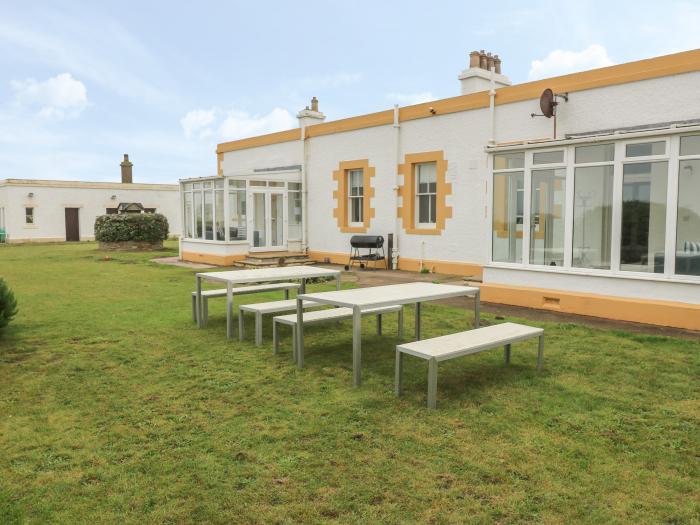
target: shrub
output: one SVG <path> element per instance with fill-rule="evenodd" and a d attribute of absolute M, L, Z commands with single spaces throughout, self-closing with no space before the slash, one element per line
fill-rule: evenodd
<path fill-rule="evenodd" d="M 4 279 L 0 278 L 0 334 L 17 313 L 17 303 L 16 298 Z"/>
<path fill-rule="evenodd" d="M 125 241 L 148 242 L 157 242 L 168 239 L 169 227 L 167 219 L 164 215 L 155 213 L 145 213 L 141 214 L 114 214 L 98 216 L 95 222 L 95 240 L 102 242 L 121 242 Z"/>

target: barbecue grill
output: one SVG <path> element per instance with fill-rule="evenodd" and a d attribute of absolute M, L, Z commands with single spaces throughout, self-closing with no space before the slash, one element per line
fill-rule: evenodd
<path fill-rule="evenodd" d="M 384 251 L 384 237 L 380 235 L 353 235 L 350 240 L 351 249 L 348 267 L 351 268 L 355 263 L 359 263 L 361 268 L 368 267 L 369 262 L 373 262 L 373 268 L 376 269 L 378 261 L 383 261 L 384 267 L 388 269 L 388 266 Z M 359 250 L 367 250 L 367 253 L 361 254 Z"/>

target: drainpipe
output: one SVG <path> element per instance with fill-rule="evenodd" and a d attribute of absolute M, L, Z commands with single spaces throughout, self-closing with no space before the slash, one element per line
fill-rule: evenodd
<path fill-rule="evenodd" d="M 398 210 L 399 204 L 398 167 L 401 162 L 400 126 L 399 111 L 399 104 L 394 104 L 393 121 L 396 161 L 395 168 L 397 171 L 395 178 L 396 183 L 394 187 L 395 195 L 395 211 Z M 399 247 L 399 233 L 400 229 L 398 213 L 394 212 L 393 245 L 392 251 L 391 255 L 390 253 L 392 269 L 397 271 L 398 267 Z"/>
<path fill-rule="evenodd" d="M 492 146 L 495 145 L 495 97 L 496 93 L 495 80 L 495 65 L 490 68 L 490 82 L 489 99 L 490 121 L 490 135 L 488 143 Z"/>
<path fill-rule="evenodd" d="M 308 250 L 308 216 L 307 195 L 308 191 L 307 186 L 307 170 L 306 166 L 307 152 L 306 144 L 305 127 L 304 123 L 301 123 L 300 136 L 301 158 L 302 199 L 302 220 L 303 224 L 302 233 L 302 243 L 301 252 L 307 254 Z"/>

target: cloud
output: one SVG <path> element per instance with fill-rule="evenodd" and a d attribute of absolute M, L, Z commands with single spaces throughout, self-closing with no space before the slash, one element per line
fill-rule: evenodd
<path fill-rule="evenodd" d="M 186 138 L 190 138 L 198 133 L 199 138 L 205 138 L 211 135 L 212 131 L 210 127 L 216 119 L 216 110 L 214 109 L 207 110 L 197 109 L 187 113 L 180 121 L 182 127 Z"/>
<path fill-rule="evenodd" d="M 547 57 L 541 60 L 533 60 L 531 63 L 531 68 L 528 74 L 528 79 L 533 80 L 557 76 L 574 72 L 603 67 L 615 64 L 609 56 L 606 49 L 601 45 L 597 44 L 593 44 L 578 52 L 558 49 L 550 52 Z"/>
<path fill-rule="evenodd" d="M 230 111 L 219 127 L 219 132 L 222 138 L 229 140 L 274 132 L 297 127 L 298 123 L 296 119 L 287 109 L 275 108 L 270 113 L 261 116 L 255 115 L 251 115 L 246 112 L 238 111 Z"/>
<path fill-rule="evenodd" d="M 290 129 L 298 126 L 297 120 L 288 110 L 278 107 L 263 115 L 253 115 L 247 112 L 238 110 L 224 110 L 216 108 L 208 109 L 196 109 L 188 112 L 180 121 L 185 137 L 189 139 L 195 138 L 204 139 L 213 136 L 218 139 L 232 140 Z"/>
<path fill-rule="evenodd" d="M 69 118 L 76 117 L 88 106 L 87 89 L 82 82 L 73 78 L 70 73 L 63 73 L 42 82 L 29 78 L 22 81 L 12 80 L 11 85 L 15 93 L 15 100 L 20 106 L 39 107 L 38 115 L 45 118 Z"/>
<path fill-rule="evenodd" d="M 435 100 L 435 96 L 430 92 L 422 92 L 418 93 L 389 93 L 384 97 L 388 100 L 399 105 L 409 105 L 418 104 Z"/>

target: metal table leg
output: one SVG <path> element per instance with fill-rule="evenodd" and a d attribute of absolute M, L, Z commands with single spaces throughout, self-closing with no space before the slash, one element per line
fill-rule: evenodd
<path fill-rule="evenodd" d="M 233 303 L 233 296 L 232 292 L 233 286 L 231 282 L 227 282 L 227 337 L 229 340 L 233 338 L 233 321 L 232 317 Z"/>
<path fill-rule="evenodd" d="M 361 311 L 359 306 L 355 306 L 353 309 L 353 383 L 355 387 L 360 386 L 361 382 Z"/>
<path fill-rule="evenodd" d="M 415 338 L 417 341 L 421 339 L 421 303 L 417 302 L 415 306 Z"/>
<path fill-rule="evenodd" d="M 479 328 L 480 324 L 480 290 L 477 290 L 474 300 L 475 300 L 474 313 L 474 320 L 475 328 Z"/>
<path fill-rule="evenodd" d="M 295 329 L 296 344 L 295 345 L 295 354 L 297 366 L 302 369 L 304 362 L 304 352 L 303 329 L 303 300 L 297 296 L 296 302 L 297 308 L 296 306 L 297 321 Z"/>
<path fill-rule="evenodd" d="M 202 298 L 201 293 L 202 291 L 201 278 L 197 273 L 195 277 L 196 283 L 196 321 L 199 328 L 202 328 Z"/>

